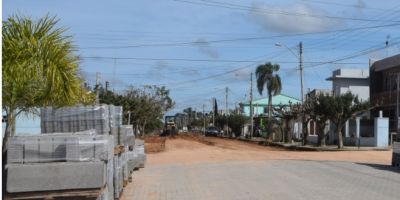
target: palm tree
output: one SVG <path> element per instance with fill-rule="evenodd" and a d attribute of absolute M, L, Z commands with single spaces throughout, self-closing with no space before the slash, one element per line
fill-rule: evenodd
<path fill-rule="evenodd" d="M 10 128 L 15 122 L 17 115 L 24 113 L 36 113 L 37 107 L 46 106 L 52 106 L 56 107 L 75 104 L 79 102 L 84 103 L 89 103 L 93 102 L 94 98 L 87 90 L 82 87 L 82 82 L 78 74 L 79 70 L 78 65 L 79 58 L 73 54 L 74 50 L 70 36 L 64 36 L 65 29 L 56 27 L 58 21 L 53 17 L 46 16 L 36 21 L 26 17 L 12 16 L 3 21 L 2 34 L 2 61 L 3 65 L 2 70 L 2 90 L 3 110 L 6 114 L 6 127 L 3 144 L 6 144 L 8 137 L 14 135 L 14 130 Z"/>
<path fill-rule="evenodd" d="M 257 86 L 258 91 L 261 96 L 265 87 L 267 89 L 268 97 L 268 115 L 269 119 L 271 117 L 272 105 L 272 97 L 280 93 L 282 88 L 281 79 L 279 75 L 275 73 L 278 72 L 280 67 L 278 64 L 272 64 L 269 62 L 262 65 L 259 65 L 256 70 Z"/>

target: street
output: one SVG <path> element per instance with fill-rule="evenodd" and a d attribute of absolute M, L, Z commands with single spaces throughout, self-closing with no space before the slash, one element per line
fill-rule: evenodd
<path fill-rule="evenodd" d="M 260 199 L 350 199 L 399 199 L 400 173 L 389 166 L 391 151 L 311 152 L 293 152 L 236 141 L 216 138 L 206 138 L 212 144 L 205 144 L 195 141 L 180 138 L 167 140 L 165 152 L 154 154 L 148 154 L 147 167 L 134 172 L 133 177 L 134 181 L 125 188 L 122 200 L 135 199 Z"/>

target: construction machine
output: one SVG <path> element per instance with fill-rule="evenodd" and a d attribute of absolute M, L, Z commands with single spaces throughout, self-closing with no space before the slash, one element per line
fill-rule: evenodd
<path fill-rule="evenodd" d="M 163 133 L 162 131 L 161 136 L 168 136 L 172 135 L 171 136 L 175 135 L 177 131 L 176 130 L 175 116 L 165 116 L 164 126 Z"/>

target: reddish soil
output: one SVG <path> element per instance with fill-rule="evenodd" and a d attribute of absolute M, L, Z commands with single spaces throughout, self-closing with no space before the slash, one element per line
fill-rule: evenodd
<path fill-rule="evenodd" d="M 366 163 L 385 164 L 391 164 L 391 151 L 345 151 L 313 152 L 291 151 L 284 150 L 279 148 L 263 146 L 236 140 L 223 139 L 211 137 L 204 138 L 185 136 L 184 137 L 170 138 L 166 140 L 165 146 L 165 150 L 162 152 L 147 155 L 147 165 L 170 164 L 190 164 L 194 163 L 207 162 L 251 160 L 259 161 L 266 160 L 288 159 L 297 160 L 321 160 L 340 161 Z"/>

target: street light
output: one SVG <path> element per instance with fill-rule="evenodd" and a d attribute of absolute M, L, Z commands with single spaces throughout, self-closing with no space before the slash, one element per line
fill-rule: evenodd
<path fill-rule="evenodd" d="M 297 54 L 290 48 L 284 44 L 279 43 L 275 43 L 275 46 L 280 47 L 284 47 L 290 51 L 295 57 L 299 59 L 299 55 Z"/>
<path fill-rule="evenodd" d="M 300 72 L 301 90 L 301 102 L 304 103 L 303 98 L 304 94 L 303 83 L 303 49 L 302 42 L 300 42 L 298 46 L 299 46 L 299 54 L 297 54 L 290 48 L 284 44 L 279 43 L 275 43 L 275 46 L 280 47 L 284 47 L 290 51 L 295 57 L 299 59 L 299 68 Z"/>

